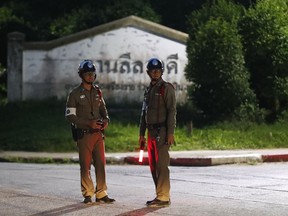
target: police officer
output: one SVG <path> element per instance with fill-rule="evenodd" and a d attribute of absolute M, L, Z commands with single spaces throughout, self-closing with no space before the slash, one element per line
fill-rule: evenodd
<path fill-rule="evenodd" d="M 147 64 L 147 72 L 151 80 L 149 87 L 145 90 L 140 123 L 139 145 L 143 147 L 146 142 L 145 136 L 146 128 L 148 131 L 148 142 L 147 146 L 148 148 L 149 164 L 156 191 L 156 195 L 155 199 L 146 202 L 146 205 L 150 207 L 161 207 L 170 205 L 170 174 L 168 166 L 170 162 L 169 149 L 170 145 L 174 143 L 174 131 L 176 124 L 176 106 L 175 91 L 173 85 L 163 80 L 162 77 L 164 69 L 163 66 L 163 62 L 157 58 L 151 58 Z"/>
<path fill-rule="evenodd" d="M 92 198 L 95 194 L 97 202 L 111 203 L 115 201 L 114 199 L 108 197 L 107 190 L 105 168 L 106 161 L 105 160 L 105 151 L 103 130 L 108 126 L 109 120 L 108 114 L 104 100 L 102 96 L 102 93 L 98 86 L 94 85 L 93 84 L 96 79 L 96 70 L 95 66 L 91 60 L 85 60 L 80 63 L 78 70 L 78 73 L 82 81 L 80 85 L 71 91 L 67 99 L 66 108 L 66 119 L 75 127 L 77 144 L 79 152 L 79 158 L 81 178 L 81 189 L 84 199 L 84 203 L 88 204 L 92 203 Z M 94 190 L 94 187 L 90 171 L 92 161 L 95 168 L 96 182 L 96 187 Z"/>

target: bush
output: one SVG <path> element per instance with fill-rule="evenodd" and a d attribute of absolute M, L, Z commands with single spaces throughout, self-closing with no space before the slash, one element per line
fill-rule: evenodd
<path fill-rule="evenodd" d="M 240 118 L 245 118 L 249 115 L 253 115 L 252 111 L 257 109 L 243 109 L 250 107 L 257 107 L 256 98 L 249 85 L 249 74 L 245 66 L 243 48 L 241 42 L 241 38 L 238 33 L 237 22 L 241 13 L 241 8 L 225 0 L 220 0 L 211 5 L 206 4 L 201 11 L 192 13 L 190 27 L 194 32 L 190 31 L 188 45 L 187 44 L 188 62 L 185 75 L 187 79 L 193 83 L 191 88 L 189 94 L 198 109 L 202 111 L 205 118 L 215 121 L 229 120 L 235 117 L 235 111 Z M 200 19 L 196 23 L 195 18 Z"/>

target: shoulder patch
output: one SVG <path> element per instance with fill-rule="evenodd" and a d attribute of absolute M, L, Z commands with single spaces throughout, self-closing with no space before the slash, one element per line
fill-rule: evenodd
<path fill-rule="evenodd" d="M 159 94 L 163 97 L 165 93 L 165 90 L 166 82 L 163 82 L 159 90 Z"/>
<path fill-rule="evenodd" d="M 96 90 L 98 94 L 100 100 L 101 98 L 102 100 L 102 92 L 98 85 L 94 85 L 94 87 Z"/>
<path fill-rule="evenodd" d="M 161 85 L 161 86 L 159 90 L 159 93 L 163 98 L 165 94 L 165 90 L 166 86 L 170 85 L 175 91 L 175 88 L 173 84 L 169 82 L 164 81 Z"/>
<path fill-rule="evenodd" d="M 175 87 L 172 83 L 168 82 L 166 82 L 166 84 L 172 86 L 175 90 Z"/>

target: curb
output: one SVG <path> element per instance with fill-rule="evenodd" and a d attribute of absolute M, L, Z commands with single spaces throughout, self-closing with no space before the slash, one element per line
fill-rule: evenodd
<path fill-rule="evenodd" d="M 261 157 L 261 155 L 239 156 L 240 155 L 236 156 L 217 156 L 205 157 L 185 158 L 170 158 L 170 166 L 207 166 L 222 165 L 226 164 L 245 163 L 251 163 L 262 162 Z M 144 165 L 148 165 L 148 158 L 143 157 L 143 162 L 141 163 L 138 162 L 138 158 L 136 157 L 126 157 L 124 161 L 128 164 L 139 165 L 139 164 Z"/>
<path fill-rule="evenodd" d="M 235 164 L 243 163 L 252 164 L 256 163 L 275 162 L 284 162 L 288 161 L 288 154 L 274 155 L 249 154 L 246 154 L 242 155 L 227 155 L 206 157 L 178 158 L 170 158 L 170 166 L 212 166 L 216 165 Z M 124 159 L 124 163 L 134 165 L 149 165 L 148 158 L 146 157 L 143 158 L 143 162 L 141 163 L 138 162 L 138 157 L 125 157 Z"/>
<path fill-rule="evenodd" d="M 170 157 L 170 166 L 210 166 L 230 164 L 236 164 L 243 163 L 250 164 L 272 162 L 284 162 L 288 161 L 288 154 L 264 154 L 266 155 L 258 154 L 243 154 L 239 155 L 229 155 L 207 156 L 203 156 L 185 157 L 187 158 L 179 157 Z M 0 156 L 0 162 L 8 162 L 31 163 L 56 163 L 60 164 L 71 163 L 78 163 L 79 161 L 78 157 L 62 157 L 44 156 L 40 157 L 24 156 L 15 156 L 8 155 L 4 156 Z M 144 156 L 142 164 L 138 161 L 138 157 L 134 156 L 109 156 L 105 158 L 107 164 L 114 164 L 145 165 L 149 165 L 148 157 Z"/>
<path fill-rule="evenodd" d="M 263 162 L 283 162 L 288 161 L 288 154 L 279 154 L 277 155 L 262 155 L 262 158 Z"/>
<path fill-rule="evenodd" d="M 4 157 L 0 157 L 0 162 L 5 162 L 24 163 L 34 163 L 45 164 L 52 163 L 61 164 L 78 163 L 79 161 L 77 157 L 77 159 L 73 158 L 65 158 L 47 157 L 36 157 L 12 156 L 8 156 Z"/>

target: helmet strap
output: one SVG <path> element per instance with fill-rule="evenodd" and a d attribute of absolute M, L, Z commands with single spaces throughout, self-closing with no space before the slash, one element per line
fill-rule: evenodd
<path fill-rule="evenodd" d="M 157 82 L 159 79 L 158 77 L 158 79 L 152 78 L 151 77 L 151 81 Z"/>
<path fill-rule="evenodd" d="M 161 75 L 158 79 L 152 78 L 152 77 L 149 73 L 148 69 L 147 72 L 147 73 L 150 78 L 152 82 L 156 82 L 162 77 L 163 73 L 163 72 L 162 70 Z"/>
<path fill-rule="evenodd" d="M 95 74 L 93 82 L 89 82 L 84 79 L 83 74 L 81 75 L 80 76 L 83 82 L 89 85 L 93 85 L 94 81 L 95 83 L 96 77 L 98 75 Z"/>
<path fill-rule="evenodd" d="M 85 79 L 81 77 L 82 78 L 82 82 L 89 85 L 91 85 L 95 82 L 89 82 L 85 80 Z"/>
<path fill-rule="evenodd" d="M 93 85 L 93 82 L 88 82 L 84 80 L 85 83 L 91 85 Z"/>

